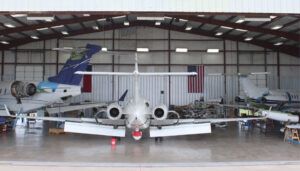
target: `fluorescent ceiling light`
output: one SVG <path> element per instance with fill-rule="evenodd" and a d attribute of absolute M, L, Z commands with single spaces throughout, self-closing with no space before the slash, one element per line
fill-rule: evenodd
<path fill-rule="evenodd" d="M 192 30 L 192 26 L 186 26 L 185 30 L 190 31 L 188 30 Z"/>
<path fill-rule="evenodd" d="M 172 17 L 164 16 L 164 19 L 172 19 Z"/>
<path fill-rule="evenodd" d="M 124 21 L 123 25 L 124 23 L 124 26 L 129 26 L 130 25 L 129 21 Z"/>
<path fill-rule="evenodd" d="M 156 21 L 155 24 L 157 26 L 161 25 L 161 22 L 160 21 Z"/>
<path fill-rule="evenodd" d="M 89 17 L 91 15 L 89 14 L 83 14 L 84 17 Z"/>
<path fill-rule="evenodd" d="M 64 35 L 68 35 L 69 33 L 66 31 L 65 31 L 60 32 Z"/>
<path fill-rule="evenodd" d="M 242 23 L 246 20 L 242 19 L 240 19 L 235 22 L 236 23 Z"/>
<path fill-rule="evenodd" d="M 41 20 L 50 21 L 54 20 L 54 16 L 27 16 L 27 20 Z"/>
<path fill-rule="evenodd" d="M 247 32 L 249 30 L 239 29 L 235 29 L 236 31 Z"/>
<path fill-rule="evenodd" d="M 183 19 L 179 19 L 179 21 L 186 22 L 189 20 Z"/>
<path fill-rule="evenodd" d="M 106 21 L 106 18 L 102 18 L 97 20 L 97 21 L 101 22 L 102 21 Z"/>
<path fill-rule="evenodd" d="M 138 15 L 137 20 L 142 20 L 155 21 L 161 21 L 165 19 L 164 17 L 145 17 L 141 16 L 139 17 Z"/>
<path fill-rule="evenodd" d="M 188 52 L 188 49 L 186 48 L 176 48 L 175 51 L 178 52 Z"/>
<path fill-rule="evenodd" d="M 102 47 L 101 51 L 106 52 L 109 50 L 105 47 Z"/>
<path fill-rule="evenodd" d="M 283 44 L 283 42 L 278 42 L 274 44 L 275 46 L 279 46 Z"/>
<path fill-rule="evenodd" d="M 40 31 L 49 29 L 46 27 L 44 28 L 40 28 L 36 29 L 36 30 Z"/>
<path fill-rule="evenodd" d="M 197 15 L 197 17 L 204 17 L 206 16 L 202 14 L 198 14 L 200 15 Z"/>
<path fill-rule="evenodd" d="M 28 15 L 26 14 L 12 14 L 11 16 L 15 18 L 22 17 L 26 17 Z"/>
<path fill-rule="evenodd" d="M 254 38 L 252 37 L 247 37 L 243 40 L 248 41 L 250 41 Z"/>
<path fill-rule="evenodd" d="M 14 28 L 16 27 L 12 24 L 8 23 L 4 23 L 5 26 L 9 28 Z"/>
<path fill-rule="evenodd" d="M 113 19 L 117 19 L 126 17 L 126 15 L 124 15 L 120 16 L 112 17 Z"/>
<path fill-rule="evenodd" d="M 226 29 L 234 29 L 232 27 L 222 26 L 221 27 L 221 28 Z"/>
<path fill-rule="evenodd" d="M 207 53 L 219 53 L 219 49 L 207 49 Z"/>
<path fill-rule="evenodd" d="M 35 36 L 29 36 L 33 39 L 39 39 L 39 37 Z"/>
<path fill-rule="evenodd" d="M 243 20 L 248 21 L 255 21 L 262 22 L 267 21 L 271 21 L 271 18 L 246 18 Z"/>
<path fill-rule="evenodd" d="M 284 26 L 280 25 L 276 25 L 270 28 L 273 30 L 277 30 L 282 28 Z"/>
<path fill-rule="evenodd" d="M 100 27 L 96 26 L 91 27 L 95 30 L 99 30 L 99 28 Z"/>
<path fill-rule="evenodd" d="M 59 25 L 57 26 L 53 26 L 50 28 L 61 28 L 65 26 L 63 25 Z"/>
<path fill-rule="evenodd" d="M 0 43 L 5 44 L 9 44 L 9 42 L 5 41 L 1 41 Z"/>
<path fill-rule="evenodd" d="M 149 49 L 147 48 L 137 48 L 136 51 L 139 52 L 149 52 Z"/>
<path fill-rule="evenodd" d="M 214 35 L 219 36 L 223 35 L 223 33 L 222 32 L 218 32 Z"/>

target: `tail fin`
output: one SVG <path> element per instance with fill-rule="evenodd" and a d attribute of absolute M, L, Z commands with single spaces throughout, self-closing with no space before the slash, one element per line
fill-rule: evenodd
<path fill-rule="evenodd" d="M 86 50 L 80 53 L 77 53 L 73 52 L 70 57 L 67 61 L 62 69 L 58 74 L 58 75 L 51 77 L 48 78 L 49 81 L 62 84 L 77 85 L 79 85 L 81 81 L 83 76 L 81 75 L 75 74 L 76 71 L 85 71 L 93 55 L 101 50 L 101 46 L 89 44 L 86 45 Z"/>
<path fill-rule="evenodd" d="M 261 98 L 262 97 L 267 94 L 268 94 L 268 89 L 266 88 L 262 88 L 258 87 L 255 85 L 254 84 L 247 76 L 241 76 L 240 78 L 240 82 L 242 86 L 244 91 L 248 97 L 255 99 Z"/>

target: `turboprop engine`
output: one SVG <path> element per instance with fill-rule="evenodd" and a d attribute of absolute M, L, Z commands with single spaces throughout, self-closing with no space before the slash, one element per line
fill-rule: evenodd
<path fill-rule="evenodd" d="M 21 98 L 33 96 L 37 91 L 37 88 L 34 83 L 31 83 L 19 81 L 14 81 L 11 85 L 11 95 L 15 97 L 17 100 L 18 104 L 22 103 L 21 102 Z"/>
<path fill-rule="evenodd" d="M 163 120 L 167 118 L 168 114 L 168 109 L 166 105 L 162 105 L 155 107 L 153 110 L 152 115 L 154 119 L 159 120 Z"/>
<path fill-rule="evenodd" d="M 120 105 L 113 103 L 115 104 L 110 104 L 107 108 L 107 115 L 109 119 L 114 120 L 120 119 L 122 115 L 122 109 Z"/>

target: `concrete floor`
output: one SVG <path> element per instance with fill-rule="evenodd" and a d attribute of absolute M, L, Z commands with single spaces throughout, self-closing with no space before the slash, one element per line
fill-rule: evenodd
<path fill-rule="evenodd" d="M 69 169 L 76 166 L 71 165 L 75 163 L 81 166 L 90 166 L 91 171 L 93 166 L 98 167 L 107 167 L 114 166 L 112 169 L 116 167 L 121 167 L 126 170 L 126 167 L 130 167 L 147 168 L 154 166 L 157 167 L 161 166 L 166 167 L 174 166 L 179 167 L 206 167 L 209 171 L 209 167 L 221 166 L 226 165 L 227 168 L 243 165 L 243 167 L 257 165 L 256 163 L 275 165 L 284 162 L 280 167 L 291 165 L 291 169 L 295 167 L 299 169 L 300 163 L 300 145 L 293 145 L 283 142 L 282 136 L 278 135 L 270 135 L 266 136 L 257 130 L 251 132 L 239 131 L 235 123 L 227 128 L 219 128 L 213 129 L 213 134 L 191 136 L 175 137 L 165 138 L 163 142 L 157 143 L 152 139 L 146 138 L 139 141 L 135 141 L 130 137 L 123 139 L 114 149 L 110 144 L 110 137 L 105 137 L 75 134 L 55 135 L 48 135 L 47 130 L 39 129 L 29 129 L 19 128 L 14 132 L 3 134 L 0 135 L 0 146 L 1 150 L 0 161 L 0 171 L 2 167 L 24 165 L 37 166 L 41 164 L 56 166 L 62 163 L 61 167 L 70 163 Z M 264 165 L 258 165 L 260 168 Z"/>

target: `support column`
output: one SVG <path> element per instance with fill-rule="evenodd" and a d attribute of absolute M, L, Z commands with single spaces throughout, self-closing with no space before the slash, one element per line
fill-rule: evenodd
<path fill-rule="evenodd" d="M 43 82 L 45 79 L 45 66 L 46 52 L 46 42 L 44 39 L 43 44 Z"/>
<path fill-rule="evenodd" d="M 236 41 L 236 48 L 237 62 L 236 66 L 237 70 L 237 75 L 240 71 L 240 70 L 239 66 L 240 62 L 239 59 L 240 61 L 239 54 L 239 43 L 240 42 Z M 237 76 L 238 78 L 238 93 L 240 93 L 240 85 L 239 76 Z"/>
<path fill-rule="evenodd" d="M 58 74 L 58 70 L 59 58 L 59 51 L 56 51 L 56 76 Z M 59 39 L 57 39 L 56 43 L 56 47 L 59 48 Z"/>
<path fill-rule="evenodd" d="M 264 72 L 267 72 L 267 51 L 265 47 L 264 50 Z M 266 83 L 266 87 L 268 87 L 268 75 L 265 75 L 266 81 L 265 79 Z"/>
<path fill-rule="evenodd" d="M 278 50 L 277 53 L 277 78 L 278 76 L 277 82 L 277 86 L 279 90 L 280 88 L 280 54 Z"/>
<path fill-rule="evenodd" d="M 2 60 L 1 65 L 1 81 L 5 81 L 3 80 L 4 72 L 4 58 L 5 58 L 4 54 L 4 50 L 2 50 L 2 57 L 1 62 Z"/>
<path fill-rule="evenodd" d="M 16 74 L 17 60 L 17 56 L 18 58 L 17 51 L 18 47 L 16 47 L 15 50 L 14 59 L 15 57 L 14 64 L 14 76 L 15 74 L 14 78 L 16 81 Z"/>
<path fill-rule="evenodd" d="M 115 76 L 112 76 L 112 100 L 114 100 L 115 94 Z M 112 50 L 114 53 L 115 47 L 115 29 L 113 29 L 112 36 Z M 115 72 L 115 56 L 113 53 L 112 58 L 112 72 Z"/>
<path fill-rule="evenodd" d="M 171 72 L 171 31 L 169 27 L 168 34 L 168 72 Z M 169 101 L 169 105 L 171 105 L 171 76 L 169 76 L 169 89 L 168 93 Z"/>
<path fill-rule="evenodd" d="M 226 87 L 227 83 L 226 68 L 226 43 L 224 38 L 223 40 L 223 63 L 224 61 L 223 65 L 224 71 L 223 70 L 224 76 L 224 95 L 225 95 L 224 99 L 226 102 L 227 98 L 227 85 Z"/>

